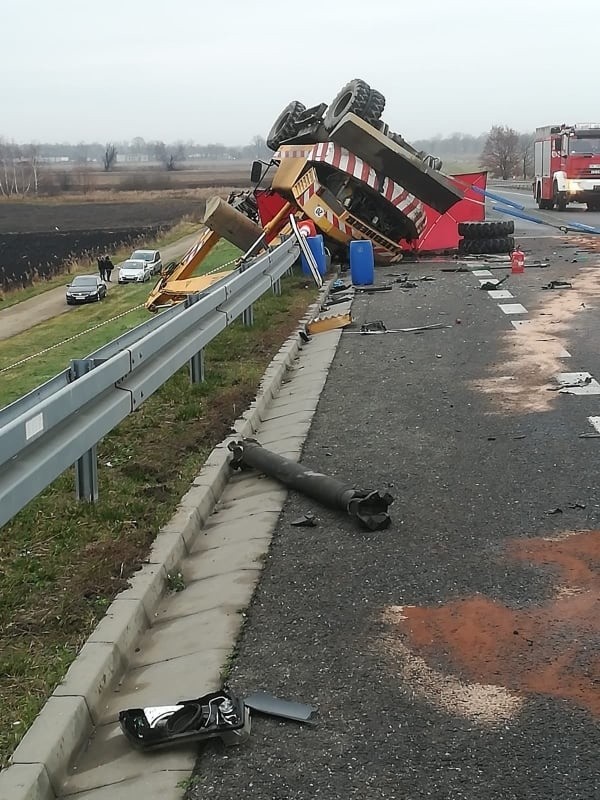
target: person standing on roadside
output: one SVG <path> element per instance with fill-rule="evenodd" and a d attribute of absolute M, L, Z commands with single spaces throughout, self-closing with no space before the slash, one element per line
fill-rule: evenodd
<path fill-rule="evenodd" d="M 109 256 L 107 254 L 104 259 L 105 272 L 107 281 L 111 283 L 111 274 L 114 268 L 114 266 Z"/>
<path fill-rule="evenodd" d="M 100 279 L 104 281 L 106 277 L 105 263 L 104 256 L 101 256 L 97 258 L 98 271 L 100 276 Z"/>

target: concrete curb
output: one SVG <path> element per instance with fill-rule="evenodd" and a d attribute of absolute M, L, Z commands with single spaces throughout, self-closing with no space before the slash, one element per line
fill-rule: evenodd
<path fill-rule="evenodd" d="M 232 427 L 234 433 L 214 448 L 169 523 L 161 529 L 153 544 L 146 564 L 129 580 L 130 586 L 117 596 L 71 665 L 64 678 L 48 700 L 11 757 L 11 765 L 0 773 L 0 800 L 55 800 L 65 779 L 70 761 L 91 735 L 98 718 L 103 693 L 124 670 L 136 641 L 149 626 L 154 610 L 168 588 L 169 575 L 191 550 L 193 541 L 212 512 L 230 477 L 228 444 L 241 436 L 249 436 L 256 432 L 269 405 L 276 396 L 303 345 L 299 334 L 309 320 L 316 316 L 329 287 L 327 283 L 294 332 L 282 346 L 265 371 L 255 399 Z"/>

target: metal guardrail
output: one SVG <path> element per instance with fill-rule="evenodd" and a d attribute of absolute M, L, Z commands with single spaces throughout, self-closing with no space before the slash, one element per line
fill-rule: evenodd
<path fill-rule="evenodd" d="M 188 297 L 185 302 L 160 313 L 84 358 L 72 361 L 69 368 L 0 411 L 0 528 L 69 467 L 75 464 L 77 497 L 91 502 L 98 498 L 96 447 L 98 442 L 144 402 L 181 367 L 189 363 L 191 381 L 203 381 L 203 350 L 219 333 L 241 315 L 246 325 L 252 323 L 252 304 L 270 289 L 280 293 L 280 279 L 292 266 L 299 256 L 298 242 L 292 237 L 274 250 L 245 263 L 205 292 Z"/>

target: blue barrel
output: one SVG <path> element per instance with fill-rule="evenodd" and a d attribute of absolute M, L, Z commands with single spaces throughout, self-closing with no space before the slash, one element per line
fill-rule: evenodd
<path fill-rule="evenodd" d="M 370 285 L 374 283 L 375 276 L 374 269 L 374 256 L 373 245 L 370 240 L 356 240 L 350 242 L 349 249 L 350 270 L 352 283 L 355 285 Z"/>
<path fill-rule="evenodd" d="M 321 275 L 325 275 L 327 270 L 325 246 L 324 245 L 323 234 L 310 237 L 306 237 L 306 241 L 311 252 L 317 264 L 318 270 Z M 309 266 L 305 257 L 302 253 L 301 256 L 302 272 L 307 275 L 311 274 Z"/>

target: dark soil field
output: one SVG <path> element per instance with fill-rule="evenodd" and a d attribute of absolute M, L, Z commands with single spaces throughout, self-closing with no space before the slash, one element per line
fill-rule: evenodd
<path fill-rule="evenodd" d="M 205 199 L 165 197 L 167 198 L 143 201 L 103 202 L 93 202 L 87 201 L 62 203 L 50 202 L 46 203 L 17 201 L 17 202 L 0 202 L 0 234 L 15 233 L 39 233 L 109 230 L 144 228 L 155 226 L 165 227 L 175 224 L 186 215 L 199 220 L 204 212 Z"/>
<path fill-rule="evenodd" d="M 161 232 L 175 225 L 184 217 L 200 220 L 204 211 L 205 199 L 191 197 L 174 198 L 166 197 L 161 199 L 121 202 L 90 202 L 46 203 L 0 202 L 0 287 L 5 290 L 29 285 L 34 279 L 51 277 L 61 272 L 65 264 L 73 259 L 92 258 L 103 252 L 114 253 L 120 246 L 154 238 Z"/>

